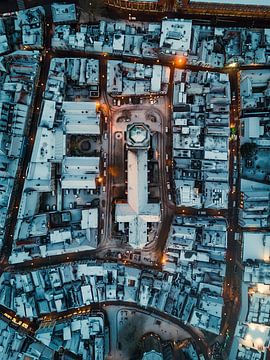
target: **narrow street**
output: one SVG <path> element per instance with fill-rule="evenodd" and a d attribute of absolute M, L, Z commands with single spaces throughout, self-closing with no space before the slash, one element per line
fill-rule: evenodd
<path fill-rule="evenodd" d="M 146 309 L 132 302 L 122 301 L 118 300 L 116 305 L 115 301 L 109 301 L 98 303 L 92 303 L 91 305 L 69 310 L 59 313 L 54 312 L 39 318 L 38 321 L 42 324 L 53 321 L 62 320 L 70 318 L 70 314 L 77 315 L 84 314 L 88 312 L 95 311 L 106 311 L 107 307 L 114 306 L 131 308 L 137 311 L 141 311 L 149 316 L 156 316 L 168 321 L 178 326 L 190 335 L 193 340 L 198 352 L 204 354 L 205 358 L 208 359 L 210 349 L 204 339 L 200 336 L 198 332 L 193 329 L 192 327 L 173 317 L 165 313 L 153 308 Z"/>
<path fill-rule="evenodd" d="M 2 248 L 2 257 L 1 264 L 5 266 L 8 262 L 8 259 L 11 253 L 14 233 L 17 220 L 18 211 L 20 204 L 24 183 L 29 162 L 31 161 L 32 152 L 34 144 L 43 98 L 43 93 L 47 79 L 51 57 L 48 52 L 44 50 L 42 54 L 42 60 L 40 63 L 40 67 L 39 74 L 37 74 L 36 79 L 34 99 L 30 108 L 29 115 L 30 118 L 28 127 L 28 131 L 25 136 L 26 142 L 24 155 L 19 164 L 17 174 L 17 179 L 14 186 L 10 202 L 8 219 L 6 223 L 6 231 L 5 236 L 6 240 Z M 47 47 L 50 42 L 50 37 L 51 33 L 45 31 L 44 37 L 44 42 Z"/>
<path fill-rule="evenodd" d="M 232 341 L 237 321 L 241 303 L 241 270 L 238 266 L 241 261 L 241 246 L 238 241 L 235 240 L 235 235 L 238 230 L 238 208 L 240 196 L 240 153 L 239 138 L 241 129 L 240 128 L 240 120 L 239 105 L 240 101 L 239 96 L 239 73 L 238 69 L 229 71 L 232 99 L 230 113 L 230 128 L 236 128 L 237 135 L 236 139 L 232 138 L 230 139 L 229 148 L 229 179 L 230 191 L 228 201 L 228 227 L 227 250 L 227 259 L 226 277 L 224 283 L 224 296 L 223 323 L 222 334 L 231 336 L 230 340 L 227 344 L 227 348 L 229 349 Z"/>
<path fill-rule="evenodd" d="M 45 45 L 40 64 L 40 73 L 37 77 L 36 89 L 30 116 L 25 153 L 18 168 L 17 179 L 11 198 L 5 236 L 6 240 L 2 249 L 0 264 L 0 271 L 20 272 L 47 267 L 52 267 L 67 263 L 98 259 L 98 262 L 104 261 L 105 254 L 110 250 L 115 252 L 119 251 L 119 247 L 110 244 L 113 223 L 112 218 L 113 181 L 111 172 L 107 171 L 106 177 L 101 186 L 101 193 L 104 185 L 106 193 L 104 196 L 105 204 L 101 206 L 105 214 L 104 225 L 104 233 L 97 249 L 42 258 L 36 258 L 31 261 L 12 265 L 7 262 L 12 250 L 13 238 L 28 165 L 31 159 L 43 98 L 43 94 L 52 57 L 90 57 L 100 60 L 100 83 L 101 93 L 99 99 L 106 107 L 106 114 L 108 118 L 107 131 L 107 139 L 104 143 L 108 158 L 108 169 L 113 162 L 113 144 L 112 111 L 107 92 L 107 62 L 112 59 L 123 60 L 122 55 L 110 55 L 105 57 L 96 53 L 86 53 L 82 51 L 57 50 L 51 49 L 51 32 L 52 24 L 49 16 L 45 26 L 44 41 Z M 228 223 L 227 251 L 226 258 L 227 263 L 226 276 L 224 284 L 224 304 L 222 330 L 224 336 L 229 335 L 230 339 L 224 352 L 227 357 L 233 336 L 241 303 L 241 283 L 242 277 L 241 258 L 242 246 L 235 236 L 238 232 L 259 230 L 254 228 L 240 229 L 238 222 L 238 209 L 240 197 L 240 165 L 241 161 L 240 152 L 240 118 L 241 114 L 239 92 L 239 74 L 241 70 L 247 70 L 270 69 L 270 65 L 254 65 L 242 66 L 235 69 L 222 68 L 214 68 L 207 66 L 186 65 L 182 68 L 193 71 L 199 71 L 224 72 L 229 73 L 232 98 L 230 113 L 230 128 L 236 128 L 237 134 L 236 138 L 231 138 L 229 145 L 229 183 L 230 191 L 228 199 L 228 209 L 219 210 L 205 209 L 203 216 L 212 216 L 225 218 Z M 159 152 L 160 189 L 162 212 L 162 219 L 156 241 L 148 247 L 149 252 L 154 251 L 159 259 L 157 266 L 133 263 L 132 266 L 142 269 L 161 269 L 161 261 L 171 224 L 174 216 L 202 215 L 199 209 L 178 207 L 173 203 L 174 197 L 172 190 L 168 191 L 167 183 L 172 184 L 173 174 L 172 167 L 166 170 L 167 163 L 172 162 L 172 107 L 174 70 L 177 66 L 163 56 L 159 56 L 158 59 L 145 59 L 129 57 L 125 57 L 125 61 L 135 62 L 135 60 L 147 65 L 159 64 L 170 67 L 171 73 L 169 89 L 167 94 L 162 125 L 158 140 Z M 187 325 L 178 320 L 151 308 L 150 313 L 162 316 L 190 332 L 200 351 L 208 358 L 209 349 L 207 344 Z M 71 309 L 60 314 L 54 313 L 50 314 L 50 321 L 63 319 L 70 314 L 75 314 L 75 310 Z M 15 312 L 0 306 L 1 313 L 6 313 L 5 320 L 16 317 Z M 91 304 L 91 306 L 80 308 L 85 310 L 102 309 L 103 304 Z M 38 323 L 24 320 L 29 326 L 29 333 L 34 332 Z M 174 9 L 174 1 L 168 1 L 170 12 Z M 124 262 L 115 258 L 107 257 L 106 261 Z M 132 303 L 122 303 L 123 306 L 138 307 Z M 121 251 L 129 248 L 129 245 L 121 244 Z M 106 302 L 104 306 L 111 306 L 114 302 Z M 25 5 L 29 7 L 30 2 L 26 0 Z M 172 200 L 169 200 L 169 192 L 172 196 Z M 45 317 L 38 320 L 45 321 Z M 169 159 L 165 160 L 168 153 Z M 37 3 L 33 1 L 31 5 Z M 197 10 L 193 8 L 195 14 Z"/>

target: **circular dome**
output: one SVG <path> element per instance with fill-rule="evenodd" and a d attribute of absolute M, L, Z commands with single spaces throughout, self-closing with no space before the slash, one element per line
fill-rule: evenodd
<path fill-rule="evenodd" d="M 144 127 L 139 125 L 135 125 L 130 131 L 130 139 L 135 143 L 141 143 L 147 139 L 147 131 Z"/>

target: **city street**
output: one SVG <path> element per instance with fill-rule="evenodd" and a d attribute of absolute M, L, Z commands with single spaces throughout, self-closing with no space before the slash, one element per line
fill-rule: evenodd
<path fill-rule="evenodd" d="M 52 267 L 66 263 L 92 260 L 116 262 L 132 265 L 141 269 L 150 268 L 161 269 L 161 262 L 163 253 L 174 216 L 188 216 L 193 215 L 221 217 L 226 219 L 228 224 L 227 252 L 226 257 L 227 265 L 223 296 L 225 305 L 223 311 L 222 335 L 230 337 L 224 353 L 227 357 L 233 337 L 241 304 L 241 294 L 242 268 L 241 261 L 242 245 L 236 234 L 244 230 L 249 231 L 258 230 L 253 228 L 241 229 L 238 222 L 238 210 L 240 199 L 241 160 L 240 155 L 240 119 L 241 113 L 239 92 L 240 80 L 239 74 L 241 70 L 257 69 L 270 69 L 270 65 L 251 65 L 233 68 L 214 68 L 207 66 L 184 65 L 184 69 L 195 71 L 229 72 L 232 98 L 230 113 L 230 127 L 236 129 L 236 138 L 230 138 L 229 149 L 229 186 L 228 209 L 205 209 L 203 215 L 201 210 L 185 207 L 177 207 L 174 202 L 174 196 L 173 191 L 168 189 L 168 182 L 173 189 L 172 148 L 172 115 L 173 83 L 174 69 L 178 67 L 174 64 L 173 60 L 160 55 L 158 59 L 144 59 L 132 57 L 125 57 L 125 61 L 139 61 L 144 64 L 149 65 L 159 64 L 170 67 L 170 79 L 168 93 L 155 105 L 150 105 L 148 100 L 139 105 L 125 105 L 120 107 L 113 105 L 112 99 L 107 93 L 107 60 L 124 60 L 121 55 L 116 55 L 87 54 L 83 51 L 57 50 L 51 49 L 51 31 L 45 31 L 44 36 L 45 47 L 42 52 L 42 59 L 29 121 L 25 154 L 19 165 L 16 182 L 11 198 L 8 219 L 6 225 L 5 242 L 1 251 L 0 271 L 22 272 L 45 267 Z M 101 191 L 101 213 L 104 213 L 103 230 L 97 249 L 88 251 L 71 253 L 43 258 L 34 258 L 33 260 L 11 265 L 8 260 L 12 252 L 13 238 L 28 165 L 31 159 L 45 86 L 51 59 L 55 57 L 89 57 L 100 60 L 100 85 L 101 93 L 98 99 L 102 113 L 102 129 L 107 128 L 103 132 L 103 164 L 104 162 L 104 151 L 107 155 L 106 163 L 107 169 L 105 177 L 103 168 Z M 114 236 L 114 223 L 113 219 L 114 199 L 125 190 L 125 160 L 123 148 L 119 148 L 114 132 L 122 132 L 123 139 L 127 123 L 117 123 L 117 119 L 123 110 L 127 110 L 139 117 L 145 115 L 150 110 L 160 116 L 155 126 L 149 122 L 152 131 L 157 133 L 157 144 L 159 177 L 159 189 L 161 208 L 161 221 L 158 227 L 155 239 L 147 245 L 139 262 L 122 257 L 125 252 L 132 250 L 130 246 L 123 238 Z M 192 328 L 178 320 L 156 310 L 151 310 L 151 315 L 161 316 L 180 328 L 183 334 L 191 336 L 196 343 L 200 351 L 208 357 L 209 348 L 205 340 L 202 340 Z M 74 310 L 68 310 L 60 314 L 52 313 L 49 321 L 65 318 L 68 314 L 75 314 Z M 199 5 L 184 9 L 186 14 L 201 14 L 202 10 Z M 15 1 L 0 5 L 1 13 L 17 7 Z M 0 312 L 8 314 L 4 320 L 9 321 L 16 316 L 14 312 L 3 307 Z M 208 16 L 219 16 L 220 9 L 216 8 L 210 11 L 205 10 L 204 14 Z M 33 333 L 38 323 L 24 320 L 28 325 L 28 332 Z M 26 7 L 37 5 L 37 1 L 25 0 Z M 85 309 L 101 309 L 102 304 L 93 304 Z M 168 1 L 166 6 L 172 11 L 175 5 L 173 1 Z M 52 24 L 48 17 L 45 25 L 46 29 L 52 29 Z M 127 303 L 120 306 L 128 306 L 137 311 L 137 306 Z M 151 258 L 151 263 L 144 262 L 145 257 Z M 139 310 L 149 315 L 148 310 Z M 234 16 L 241 16 L 237 11 Z M 108 302 L 106 306 L 113 305 Z"/>
<path fill-rule="evenodd" d="M 4 258 L 2 259 L 3 269 L 26 270 L 47 266 L 52 266 L 63 262 L 80 261 L 98 257 L 101 259 L 108 250 L 119 250 L 118 243 L 110 244 L 109 240 L 112 221 L 111 217 L 112 203 L 112 175 L 109 171 L 106 177 L 106 198 L 104 235 L 106 245 L 102 243 L 99 245 L 98 249 L 82 253 L 75 253 L 47 258 L 34 259 L 26 263 L 8 266 L 8 257 L 11 251 L 13 236 L 19 204 L 23 186 L 23 181 L 28 163 L 30 160 L 39 114 L 38 108 L 41 108 L 42 94 L 44 88 L 41 84 L 46 82 L 47 75 L 51 57 L 63 57 L 70 56 L 70 52 L 66 51 L 58 51 L 52 52 L 50 49 L 50 32 L 47 32 L 45 40 L 44 59 L 41 65 L 41 73 L 37 91 L 29 137 L 31 141 L 28 142 L 26 154 L 21 167 L 19 180 L 14 195 L 14 201 L 11 210 L 10 221 L 7 227 L 7 240 L 3 249 Z M 154 247 L 149 247 L 149 251 L 155 250 L 158 258 L 161 260 L 162 254 L 167 238 L 171 223 L 174 213 L 181 215 L 195 215 L 199 212 L 195 209 L 183 208 L 175 208 L 174 204 L 168 200 L 168 192 L 166 184 L 171 178 L 165 171 L 165 153 L 171 153 L 171 145 L 168 137 L 168 141 L 165 141 L 165 127 L 171 128 L 170 113 L 171 115 L 172 87 L 173 82 L 171 77 L 171 83 L 164 107 L 166 112 L 163 117 L 162 125 L 163 133 L 159 138 L 160 168 L 164 170 L 160 172 L 161 176 L 161 198 L 163 206 L 162 221 L 159 231 L 159 235 Z M 238 288 L 234 283 L 236 276 L 233 271 L 236 261 L 240 262 L 240 247 L 238 243 L 234 241 L 234 232 L 238 228 L 237 213 L 237 208 L 232 204 L 236 195 L 231 192 L 229 199 L 229 219 L 228 253 L 227 255 L 228 267 L 226 284 L 224 294 L 229 299 L 224 302 L 229 304 Z M 101 63 L 101 95 L 100 102 L 104 101 L 108 111 L 108 119 L 112 116 L 111 109 L 111 105 L 108 100 L 106 92 L 106 64 L 107 60 L 102 58 Z M 108 133 L 108 153 L 109 155 L 108 164 L 113 163 L 113 143 L 112 122 L 109 120 Z M 231 141 L 230 148 L 230 169 L 233 169 L 234 163 L 234 157 L 235 143 Z M 226 211 L 219 211 L 207 209 L 205 215 L 218 216 L 226 216 Z M 209 70 L 209 67 L 190 66 L 188 64 L 185 68 L 194 71 L 205 70 Z M 85 53 L 76 51 L 73 56 L 87 57 Z M 233 185 L 233 171 L 230 171 L 230 184 L 231 190 Z M 228 314 L 226 324 L 233 324 Z M 162 65 L 169 65 L 172 71 L 172 63 L 168 61 Z M 151 60 L 142 60 L 143 63 L 152 64 Z M 235 312 L 231 315 L 231 319 L 236 319 L 236 308 Z M 99 58 L 97 54 L 93 54 L 93 58 Z M 231 123 L 236 117 L 231 116 Z M 219 69 L 211 69 L 214 71 L 222 71 Z M 236 106 L 232 104 L 232 112 Z M 116 55 L 108 58 L 118 58 Z M 239 116 L 236 118 L 239 126 Z M 233 331 L 233 325 L 231 325 L 231 331 Z M 228 311 L 225 306 L 224 312 Z M 173 76 L 173 70 L 170 75 Z M 127 245 L 126 249 L 130 249 Z M 232 287 L 234 292 L 231 292 Z"/>
<path fill-rule="evenodd" d="M 240 156 L 239 135 L 241 130 L 240 127 L 240 107 L 239 88 L 240 84 L 239 79 L 239 73 L 237 69 L 229 72 L 231 87 L 231 93 L 236 95 L 234 99 L 232 95 L 232 100 L 230 114 L 230 128 L 237 128 L 237 139 L 230 139 L 229 150 L 229 179 L 230 189 L 228 205 L 228 227 L 227 250 L 227 262 L 226 277 L 224 283 L 224 296 L 223 325 L 222 334 L 231 336 L 231 341 L 227 343 L 227 347 L 229 348 L 233 339 L 235 327 L 237 322 L 241 301 L 241 273 L 242 269 L 238 266 L 241 264 L 241 244 L 235 240 L 235 234 L 238 230 L 238 210 L 240 195 Z M 235 171 L 235 164 L 237 169 Z"/>
<path fill-rule="evenodd" d="M 210 350 L 201 332 L 184 323 L 178 319 L 156 309 L 147 310 L 131 302 L 124 302 L 119 300 L 116 305 L 114 301 L 109 301 L 102 303 L 93 303 L 89 306 L 85 306 L 77 309 L 72 309 L 59 313 L 54 312 L 40 318 L 39 321 L 42 325 L 54 321 L 68 319 L 72 315 L 86 315 L 92 311 L 99 311 L 97 310 L 105 311 L 110 321 L 111 333 L 112 335 L 112 329 L 118 326 L 117 316 L 118 310 L 131 311 L 131 315 L 135 315 L 136 313 L 141 314 L 145 320 L 145 326 L 151 326 L 153 330 L 159 332 L 165 340 L 167 336 L 169 337 L 165 331 L 171 331 L 171 335 L 176 338 L 183 339 L 187 337 L 191 338 L 198 352 L 204 354 L 205 358 L 209 360 L 209 352 Z M 118 344 L 117 333 L 113 333 L 113 338 L 110 340 L 115 344 L 112 348 L 114 354 L 118 352 L 117 348 Z M 167 323 L 158 327 L 155 323 L 155 319 Z M 112 357 L 112 359 L 118 359 L 118 357 Z M 143 329 L 138 330 L 142 331 Z"/>

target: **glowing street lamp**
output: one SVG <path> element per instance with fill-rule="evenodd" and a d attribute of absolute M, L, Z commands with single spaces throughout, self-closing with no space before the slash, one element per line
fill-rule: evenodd
<path fill-rule="evenodd" d="M 162 258 L 161 263 L 163 265 L 165 265 L 167 261 L 167 258 L 165 254 L 164 254 Z"/>
<path fill-rule="evenodd" d="M 102 183 L 103 179 L 100 175 L 97 179 L 97 181 L 100 185 Z"/>
<path fill-rule="evenodd" d="M 179 56 L 176 62 L 176 64 L 178 64 L 180 66 L 184 66 L 186 64 L 187 60 L 185 56 Z"/>
<path fill-rule="evenodd" d="M 238 64 L 237 62 L 233 62 L 227 65 L 227 66 L 231 68 L 235 68 L 239 65 Z"/>

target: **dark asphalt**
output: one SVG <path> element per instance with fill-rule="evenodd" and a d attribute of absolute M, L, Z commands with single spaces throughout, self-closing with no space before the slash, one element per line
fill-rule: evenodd
<path fill-rule="evenodd" d="M 17 2 L 16 0 L 0 0 L 0 14 L 5 13 L 11 12 L 18 11 L 18 7 Z"/>

